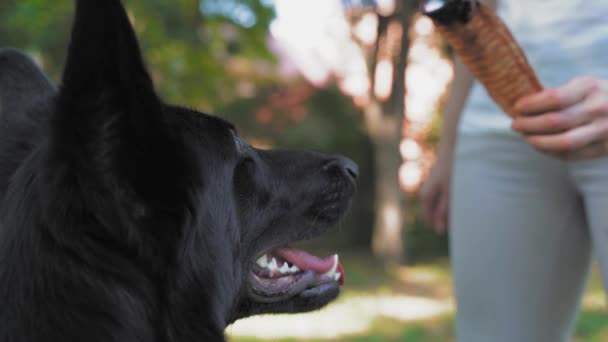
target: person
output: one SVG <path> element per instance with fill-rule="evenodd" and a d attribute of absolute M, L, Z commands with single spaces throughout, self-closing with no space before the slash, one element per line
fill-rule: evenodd
<path fill-rule="evenodd" d="M 501 16 L 523 48 L 546 90 L 521 99 L 516 105 L 519 115 L 514 121 L 503 113 L 461 63 L 456 58 L 454 81 L 444 109 L 443 133 L 438 148 L 438 157 L 420 191 L 424 219 L 441 232 L 450 227 L 450 253 L 453 270 L 457 306 L 456 335 L 458 341 L 471 342 L 544 342 L 569 341 L 572 336 L 594 249 L 599 260 L 604 284 L 608 284 L 608 65 L 608 0 L 547 0 L 543 1 L 507 0 L 486 2 Z"/>

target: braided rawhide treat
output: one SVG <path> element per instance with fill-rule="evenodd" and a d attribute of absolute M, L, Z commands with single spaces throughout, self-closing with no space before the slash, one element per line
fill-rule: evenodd
<path fill-rule="evenodd" d="M 489 8 L 476 0 L 427 0 L 422 3 L 422 12 L 431 18 L 438 29 L 467 67 L 483 85 L 493 99 L 501 108 L 505 112 L 512 116 L 518 115 L 512 108 L 516 101 L 523 97 L 541 91 L 542 87 L 522 50 L 503 21 Z"/>

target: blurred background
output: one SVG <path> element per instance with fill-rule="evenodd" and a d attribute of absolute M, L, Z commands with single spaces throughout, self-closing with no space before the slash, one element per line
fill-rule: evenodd
<path fill-rule="evenodd" d="M 314 149 L 348 155 L 360 165 L 359 191 L 348 218 L 324 238 L 306 243 L 306 247 L 323 255 L 338 251 L 346 272 L 346 285 L 339 300 L 320 312 L 287 316 L 259 317 L 242 320 L 229 327 L 226 333 L 234 341 L 452 341 L 454 311 L 446 237 L 435 234 L 422 224 L 415 194 L 434 157 L 433 148 L 438 139 L 439 112 L 452 76 L 452 66 L 447 48 L 430 21 L 417 15 L 418 1 L 368 0 L 127 0 L 126 5 L 139 37 L 156 84 L 165 100 L 219 115 L 234 122 L 250 143 L 258 147 Z M 73 9 L 73 1 L 17 0 L 0 0 L 0 46 L 16 46 L 30 54 L 55 81 L 59 80 L 66 52 Z M 576 341 L 608 341 L 608 316 L 597 270 L 592 276 L 578 324 Z"/>

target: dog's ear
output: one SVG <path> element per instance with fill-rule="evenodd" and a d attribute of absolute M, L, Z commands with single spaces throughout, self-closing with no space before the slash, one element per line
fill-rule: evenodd
<path fill-rule="evenodd" d="M 160 114 L 160 104 L 151 79 L 143 61 L 135 34 L 120 0 L 77 0 L 75 18 L 67 60 L 63 75 L 61 93 L 62 104 L 79 106 L 84 105 L 85 109 L 97 110 L 97 108 L 85 108 L 93 107 L 101 101 L 105 104 L 111 104 L 130 116 L 144 115 L 147 121 L 157 119 Z M 72 113 L 78 116 L 91 115 L 90 113 Z"/>
<path fill-rule="evenodd" d="M 164 111 L 165 106 L 156 94 L 151 78 L 144 63 L 138 42 L 126 12 L 120 0 L 77 0 L 75 17 L 67 60 L 51 126 L 51 159 L 69 163 L 70 167 L 81 172 L 103 172 L 105 178 L 110 177 L 124 179 L 139 191 L 143 192 L 161 188 L 167 179 L 183 176 L 175 174 L 180 165 L 182 149 L 170 131 Z"/>

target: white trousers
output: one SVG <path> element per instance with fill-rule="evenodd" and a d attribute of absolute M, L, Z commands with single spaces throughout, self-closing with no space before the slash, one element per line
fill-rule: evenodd
<path fill-rule="evenodd" d="M 608 158 L 577 162 L 563 162 L 543 155 L 533 149 L 516 135 L 495 135 L 460 136 L 456 153 L 451 195 L 450 229 L 451 255 L 457 299 L 456 332 L 458 342 L 553 342 L 570 341 L 589 269 L 592 247 L 600 262 L 604 284 L 608 283 Z"/>

